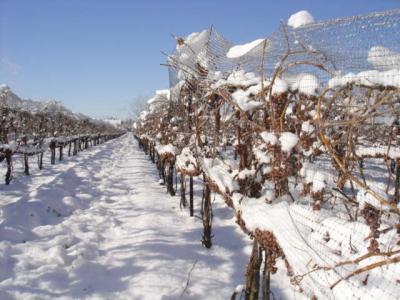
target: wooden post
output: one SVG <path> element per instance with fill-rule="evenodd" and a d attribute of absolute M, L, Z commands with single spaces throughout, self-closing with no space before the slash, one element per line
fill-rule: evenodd
<path fill-rule="evenodd" d="M 29 165 L 28 154 L 26 153 L 24 153 L 24 174 L 26 175 L 30 175 L 29 170 Z"/>
<path fill-rule="evenodd" d="M 40 152 L 39 156 L 39 160 L 38 164 L 39 170 L 42 170 L 43 166 L 43 152 Z"/>
<path fill-rule="evenodd" d="M 170 162 L 172 161 L 168 162 L 168 164 L 167 179 L 167 189 L 168 193 L 172 196 L 175 196 L 175 192 L 173 184 L 173 174 L 174 166 L 172 162 Z"/>
<path fill-rule="evenodd" d="M 207 248 L 211 248 L 212 244 L 212 214 L 211 195 L 211 191 L 207 182 L 205 181 L 204 180 L 205 188 L 205 192 L 202 210 L 203 231 L 202 244 Z"/>
<path fill-rule="evenodd" d="M 190 192 L 189 190 L 190 196 L 190 200 L 189 198 L 190 206 L 190 216 L 193 217 L 194 215 L 194 211 L 193 194 L 193 176 L 190 176 Z"/>
<path fill-rule="evenodd" d="M 155 148 L 153 144 L 151 147 L 151 159 L 152 163 L 155 163 Z"/>
<path fill-rule="evenodd" d="M 60 161 L 63 160 L 63 147 L 61 144 L 59 147 L 59 159 Z"/>
<path fill-rule="evenodd" d="M 187 204 L 186 199 L 185 181 L 185 175 L 182 173 L 180 173 L 180 192 L 181 194 L 180 207 L 186 207 Z"/>
<path fill-rule="evenodd" d="M 158 153 L 157 156 L 157 167 L 159 174 L 160 179 L 164 180 L 163 181 L 163 186 L 165 183 L 165 177 L 164 173 L 165 175 L 164 168 L 164 163 L 161 159 L 161 158 Z"/>
<path fill-rule="evenodd" d="M 247 267 L 246 274 L 246 291 L 245 300 L 258 300 L 259 291 L 260 269 L 262 261 L 262 255 L 261 250 L 256 239 L 254 239 L 252 252 L 249 263 Z"/>
<path fill-rule="evenodd" d="M 165 185 L 166 183 L 166 179 L 165 168 L 165 164 L 163 160 L 161 163 L 161 177 L 163 181 L 162 184 Z"/>
<path fill-rule="evenodd" d="M 7 166 L 7 171 L 5 177 L 5 184 L 8 185 L 10 184 L 12 171 L 12 151 L 10 149 L 6 149 L 5 154 Z"/>
<path fill-rule="evenodd" d="M 214 114 L 215 120 L 215 133 L 214 138 L 215 138 L 214 142 L 214 146 L 217 148 L 218 147 L 220 142 L 219 138 L 220 128 L 221 127 L 220 122 L 221 124 L 220 118 L 221 120 L 219 105 L 215 111 L 215 116 Z"/>
<path fill-rule="evenodd" d="M 270 291 L 271 293 L 270 286 L 270 281 L 271 273 L 268 267 L 268 259 L 271 254 L 270 253 L 267 249 L 265 252 L 264 250 L 265 256 L 263 274 L 263 281 L 262 296 L 262 300 L 270 300 Z"/>
<path fill-rule="evenodd" d="M 51 163 L 52 165 L 55 164 L 55 158 L 56 154 L 55 153 L 56 143 L 53 139 L 50 143 L 51 157 Z"/>
<path fill-rule="evenodd" d="M 395 185 L 395 189 L 394 200 L 396 203 L 400 203 L 400 159 L 399 157 L 396 161 L 396 168 Z"/>

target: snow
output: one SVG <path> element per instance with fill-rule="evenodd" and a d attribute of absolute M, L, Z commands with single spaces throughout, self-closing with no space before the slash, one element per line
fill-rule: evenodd
<path fill-rule="evenodd" d="M 288 20 L 288 26 L 295 28 L 296 28 L 314 23 L 314 18 L 308 11 L 304 10 L 302 10 L 290 16 Z"/>
<path fill-rule="evenodd" d="M 147 110 L 143 111 L 140 113 L 140 120 L 146 121 L 144 120 L 146 120 L 148 115 L 149 115 L 149 111 L 145 111 Z"/>
<path fill-rule="evenodd" d="M 365 205 L 368 204 L 374 207 L 379 210 L 384 210 L 382 209 L 389 210 L 391 209 L 391 207 L 383 204 L 377 199 L 368 192 L 363 189 L 360 189 L 357 194 L 356 198 L 358 203 L 359 203 L 359 207 L 364 208 Z"/>
<path fill-rule="evenodd" d="M 316 168 L 316 167 L 309 163 L 304 163 L 304 164 L 300 171 L 300 175 L 304 178 L 304 180 L 307 184 L 311 183 L 312 185 L 311 189 L 314 193 L 319 192 L 320 192 L 325 188 L 326 184 L 325 174 Z"/>
<path fill-rule="evenodd" d="M 169 89 L 165 89 L 163 90 L 158 90 L 155 92 L 155 96 L 148 100 L 147 103 L 150 105 L 155 104 L 159 102 L 168 102 L 170 97 L 170 91 Z"/>
<path fill-rule="evenodd" d="M 379 70 L 383 70 L 400 69 L 400 53 L 395 52 L 385 47 L 381 46 L 374 46 L 369 49 L 367 61 L 373 66 Z"/>
<path fill-rule="evenodd" d="M 356 266 L 344 265 L 327 271 L 313 269 L 317 266 L 336 266 L 339 262 L 349 260 L 359 257 L 361 253 L 365 253 L 368 243 L 365 239 L 369 232 L 368 226 L 358 221 L 352 222 L 346 221 L 327 211 L 313 211 L 311 207 L 283 199 L 276 199 L 274 204 L 266 205 L 264 200 L 245 197 L 235 192 L 232 196 L 236 211 L 240 211 L 240 215 L 248 230 L 255 231 L 256 229 L 273 232 L 287 259 L 295 275 L 309 274 L 301 279 L 301 286 L 306 286 L 309 292 L 307 296 L 314 296 L 325 299 L 341 299 L 345 294 L 347 298 L 353 298 L 357 295 L 363 299 L 376 299 L 377 295 L 382 295 L 382 290 L 373 287 L 377 284 L 383 284 L 386 288 L 384 296 L 395 299 L 398 292 L 398 286 L 390 277 L 398 273 L 395 266 L 388 266 L 382 274 L 382 269 L 375 269 L 370 272 L 368 285 L 362 285 L 360 278 L 354 277 L 343 281 L 336 287 L 332 289 L 330 287 L 333 283 L 349 274 L 350 272 L 379 260 L 379 256 L 362 262 Z M 395 241 L 396 232 L 392 230 L 379 240 Z M 354 245 L 357 245 L 357 252 L 354 252 Z"/>
<path fill-rule="evenodd" d="M 313 174 L 312 183 L 312 191 L 315 192 L 321 192 L 325 187 L 326 186 L 325 181 L 325 176 L 322 172 L 318 172 L 318 171 Z"/>
<path fill-rule="evenodd" d="M 224 193 L 226 192 L 231 193 L 238 189 L 238 185 L 229 171 L 226 165 L 219 159 L 214 159 L 204 158 L 202 162 L 202 169 L 206 174 L 218 187 L 220 191 Z"/>
<path fill-rule="evenodd" d="M 188 147 L 184 147 L 181 152 L 176 158 L 176 168 L 178 171 L 187 173 L 192 174 L 196 174 L 198 169 L 197 162 L 192 151 Z"/>
<path fill-rule="evenodd" d="M 314 132 L 315 128 L 311 123 L 310 121 L 306 121 L 302 123 L 301 131 L 307 134 L 310 134 Z"/>
<path fill-rule="evenodd" d="M 184 78 L 183 78 L 179 80 L 180 81 L 175 84 L 175 85 L 170 88 L 170 94 L 173 95 L 179 95 L 180 92 L 182 88 L 185 84 L 185 82 L 186 82 Z M 182 76 L 184 76 L 184 74 L 185 73 L 181 72 Z M 174 97 L 171 97 L 171 99 L 174 99 Z"/>
<path fill-rule="evenodd" d="M 19 146 L 14 148 L 14 151 L 16 151 L 19 153 L 35 154 L 39 153 L 44 152 L 48 149 L 49 145 L 50 144 L 46 141 L 42 142 L 35 145 L 34 144 L 20 145 Z M 60 144 L 62 144 L 66 141 L 56 141 Z"/>
<path fill-rule="evenodd" d="M 185 40 L 185 44 L 188 46 L 192 47 L 196 47 L 201 45 L 208 40 L 208 30 L 204 30 L 201 32 L 194 32 L 188 35 Z M 181 47 L 183 46 L 178 46 L 178 48 Z"/>
<path fill-rule="evenodd" d="M 179 209 L 179 197 L 168 197 L 163 187 L 156 184 L 158 178 L 156 170 L 134 141 L 130 134 L 93 148 L 54 166 L 46 163 L 43 171 L 30 177 L 17 176 L 10 186 L 0 185 L 1 212 L 0 223 L 0 298 L 5 299 L 77 299 L 175 299 L 179 298 L 188 299 L 228 299 L 237 286 L 244 282 L 244 271 L 249 256 L 250 242 L 235 223 L 235 212 L 229 210 L 219 198 L 214 203 L 214 247 L 210 250 L 204 249 L 198 241 L 201 235 L 201 222 L 196 218 L 189 218 L 187 211 Z M 236 211 L 240 211 L 247 229 L 272 230 L 296 275 L 310 272 L 314 265 L 333 266 L 339 262 L 361 256 L 369 243 L 365 239 L 370 230 L 362 221 L 348 222 L 335 215 L 336 211 L 324 210 L 317 212 L 299 199 L 293 202 L 283 198 L 274 200 L 274 204 L 266 205 L 265 198 L 270 199 L 273 191 L 266 185 L 261 199 L 248 198 L 235 192 L 237 186 L 233 174 L 227 164 L 218 159 L 203 159 L 202 166 L 222 191 L 231 191 Z M 354 270 L 353 266 L 341 267 L 331 271 L 314 271 L 304 278 L 301 284 L 321 298 L 339 298 L 346 292 L 350 298 L 354 293 L 365 299 L 373 299 L 380 291 L 372 287 L 380 281 L 385 287 L 385 295 L 395 295 L 399 288 L 391 280 L 391 274 L 399 274 L 394 265 L 386 267 L 382 277 L 380 268 L 369 272 L 371 284 L 365 287 L 359 284 L 359 277 L 344 281 L 331 291 L 329 285 Z M 271 277 L 274 294 L 284 299 L 298 298 L 290 288 L 284 288 L 289 284 L 284 265 L 279 265 L 279 272 Z M 302 174 L 312 185 L 312 191 L 321 191 L 329 178 L 312 163 L 303 166 Z M 276 135 L 265 132 L 259 135 L 264 139 L 283 144 L 296 139 L 291 132 L 282 133 L 278 141 Z M 385 245 L 396 239 L 396 231 L 392 230 L 379 239 Z M 255 169 L 246 169 L 236 175 L 243 179 L 254 175 Z M 366 193 L 357 193 L 357 199 L 361 204 L 372 201 Z M 194 265 L 189 287 L 184 293 L 188 273 Z M 182 152 L 192 159 L 193 155 L 187 147 Z M 356 245 L 359 253 L 352 253 L 351 245 Z M 358 266 L 374 262 L 373 258 Z M 201 188 L 196 195 L 201 200 Z M 329 242 L 323 241 L 328 234 Z M 195 202 L 196 214 L 199 204 Z"/>
<path fill-rule="evenodd" d="M 220 110 L 225 127 L 219 145 L 206 138 L 208 127 L 204 127 L 199 137 L 205 142 L 202 148 L 196 147 L 196 158 L 212 191 L 220 194 L 230 206 L 234 206 L 238 224 L 251 236 L 258 230 L 270 231 L 276 238 L 294 272 L 294 276 L 286 279 L 298 284 L 309 299 L 354 299 L 397 298 L 399 266 L 377 268 L 351 278 L 346 278 L 359 268 L 377 261 L 379 257 L 370 258 L 357 264 L 353 260 L 369 252 L 368 245 L 371 240 L 370 229 L 361 210 L 366 203 L 381 209 L 379 201 L 359 187 L 363 184 L 392 203 L 381 217 L 381 235 L 377 238 L 381 253 L 397 249 L 398 233 L 394 231 L 399 219 L 395 212 L 398 205 L 392 202 L 395 190 L 394 173 L 394 162 L 386 159 L 398 157 L 397 139 L 390 140 L 391 146 L 375 144 L 359 138 L 352 149 L 365 160 L 350 171 L 353 177 L 337 190 L 337 185 L 341 183 L 338 170 L 318 135 L 316 99 L 323 91 L 328 100 L 335 94 L 325 88 L 327 83 L 331 88 L 344 86 L 355 93 L 352 97 L 345 89 L 344 104 L 353 103 L 350 112 L 357 111 L 359 104 L 365 100 L 362 96 L 365 89 L 350 84 L 372 87 L 369 101 L 372 106 L 382 91 L 393 95 L 393 87 L 400 87 L 400 69 L 397 64 L 398 53 L 381 46 L 371 47 L 367 58 L 368 47 L 360 52 L 361 65 L 347 67 L 339 66 L 332 77 L 324 72 L 313 72 L 311 66 L 300 66 L 304 55 L 303 47 L 314 53 L 320 52 L 317 46 L 309 44 L 314 38 L 329 32 L 324 29 L 339 27 L 345 31 L 364 18 L 351 18 L 312 25 L 314 18 L 304 10 L 290 17 L 288 25 L 299 30 L 289 29 L 289 43 L 294 43 L 301 56 L 287 59 L 284 67 L 277 61 L 281 38 L 277 37 L 277 52 L 266 60 L 266 77 L 259 75 L 251 56 L 259 50 L 265 40 L 257 40 L 246 44 L 226 47 L 214 57 L 213 67 L 220 70 L 200 81 L 198 94 L 194 100 L 202 103 L 197 111 L 206 125 L 208 118 L 205 100 L 214 94 L 222 95 L 225 101 Z M 287 121 L 280 130 L 270 132 L 269 124 L 264 124 L 271 112 L 262 111 L 252 116 L 234 113 L 238 107 L 241 111 L 254 112 L 265 100 L 281 104 L 287 108 L 282 116 Z M 390 126 L 396 126 L 396 106 L 390 112 L 378 111 L 371 124 Z M 252 141 L 251 150 L 248 157 L 251 161 L 243 161 L 239 138 L 243 134 L 248 134 Z M 192 154 L 178 156 L 177 169 L 191 168 Z M 191 63 L 204 59 L 204 52 L 194 51 Z M 271 78 L 271 70 L 280 66 L 285 70 Z M 198 145 L 193 135 L 190 139 L 190 146 Z M 333 116 L 333 125 L 342 118 Z M 176 75 L 181 81 L 185 74 L 181 73 Z M 243 287 L 239 286 L 235 292 L 241 293 Z M 180 132 L 181 136 L 189 136 L 187 132 Z M 294 113 L 300 114 L 299 120 L 294 117 Z M 266 242 L 256 236 L 257 242 Z M 331 286 L 339 280 L 344 280 L 337 285 Z M 299 136 L 307 140 L 300 143 Z M 380 156 L 379 160 L 367 156 Z M 368 284 L 361 284 L 368 279 Z"/>
<path fill-rule="evenodd" d="M 260 135 L 264 142 L 271 145 L 276 145 L 278 141 L 278 139 L 275 133 L 271 132 L 263 131 L 265 132 L 261 132 Z"/>
<path fill-rule="evenodd" d="M 262 102 L 251 100 L 249 98 L 249 93 L 250 92 L 239 89 L 232 94 L 232 98 L 233 100 L 241 110 L 251 112 L 258 108 L 260 108 L 263 104 Z"/>
<path fill-rule="evenodd" d="M 395 87 L 400 88 L 400 69 L 392 69 L 387 71 L 369 70 L 356 73 L 351 72 L 344 75 L 345 76 L 338 75 L 334 77 L 329 80 L 328 85 L 331 89 L 332 88 L 348 85 L 346 84 L 353 84 L 369 86 L 382 86 Z"/>
<path fill-rule="evenodd" d="M 66 108 L 62 102 L 52 99 L 44 101 L 36 101 L 29 99 L 22 99 L 18 96 L 12 92 L 12 91 L 8 86 L 3 84 L 0 90 L 1 95 L 0 100 L 0 105 L 14 110 L 20 111 L 24 111 L 28 112 L 32 114 L 40 113 L 53 114 L 51 115 L 61 114 L 65 116 L 69 117 L 73 119 L 89 121 L 90 123 L 102 125 L 106 125 L 110 128 L 110 124 L 101 120 L 93 119 L 83 114 L 79 113 L 73 113 L 70 109 Z"/>
<path fill-rule="evenodd" d="M 157 152 L 160 154 L 158 155 L 165 155 L 170 154 L 174 156 L 178 154 L 179 152 L 179 151 L 176 147 L 171 144 L 166 144 L 168 145 L 158 145 L 155 147 Z"/>
<path fill-rule="evenodd" d="M 244 169 L 238 173 L 238 178 L 242 180 L 243 180 L 249 177 L 253 177 L 255 175 L 256 171 L 255 169 L 248 169 L 246 168 Z"/>
<path fill-rule="evenodd" d="M 0 197 L 2 212 L 0 216 L 0 299 L 213 299 L 229 299 L 237 285 L 244 283 L 244 271 L 249 256 L 250 242 L 247 236 L 236 226 L 234 213 L 222 202 L 214 204 L 214 244 L 211 250 L 205 249 L 199 241 L 201 234 L 201 222 L 196 218 L 190 218 L 187 211 L 179 209 L 179 197 L 169 197 L 163 187 L 157 184 L 158 175 L 154 166 L 139 148 L 131 135 L 126 135 L 116 140 L 100 145 L 53 166 L 46 164 L 43 170 L 29 177 L 17 176 L 10 186 L 0 185 Z M 188 274 L 195 263 L 188 287 L 185 291 Z M 199 213 L 199 203 L 195 202 L 195 214 Z M 196 191 L 196 199 L 201 199 L 201 190 Z M 282 291 L 276 293 L 285 295 Z"/>
<path fill-rule="evenodd" d="M 400 157 L 400 147 L 392 146 L 390 148 L 380 145 L 373 145 L 367 146 L 361 145 L 357 145 L 355 151 L 357 155 L 357 156 L 364 157 L 373 157 L 377 156 L 378 157 L 382 157 L 386 156 L 392 159 L 399 159 Z"/>
<path fill-rule="evenodd" d="M 0 84 L 0 92 L 3 92 L 1 93 L 6 92 L 11 89 L 9 87 L 7 84 Z"/>
<path fill-rule="evenodd" d="M 211 88 L 216 89 L 220 87 L 226 85 L 239 86 L 248 87 L 249 86 L 258 84 L 260 80 L 259 79 L 253 72 L 246 72 L 243 70 L 238 70 L 231 72 L 227 78 L 228 79 L 220 79 L 211 85 Z"/>
<path fill-rule="evenodd" d="M 266 153 L 266 151 L 257 147 L 253 149 L 253 151 L 254 155 L 259 164 L 268 164 L 270 163 L 272 159 L 270 155 Z M 266 172 L 271 170 L 264 169 L 263 175 L 270 172 Z"/>
<path fill-rule="evenodd" d="M 297 144 L 299 140 L 299 138 L 297 135 L 290 132 L 284 132 L 280 134 L 279 139 L 275 133 L 265 131 L 260 133 L 261 138 L 262 138 L 265 143 L 273 146 L 278 144 L 279 141 L 282 151 L 289 153 Z"/>
<path fill-rule="evenodd" d="M 261 90 L 261 79 L 258 75 L 257 77 L 254 72 L 246 72 L 243 70 L 235 70 L 225 79 L 219 79 L 211 85 L 211 89 L 217 89 L 224 86 L 233 86 L 240 87 L 246 89 L 246 96 L 255 95 L 262 91 Z M 273 83 L 272 90 L 272 96 L 279 95 L 288 91 L 289 89 L 289 85 L 284 79 L 280 78 L 275 78 Z M 263 81 L 264 89 L 267 88 L 271 85 L 272 80 L 268 80 L 268 79 Z"/>
<path fill-rule="evenodd" d="M 238 58 L 246 54 L 258 46 L 266 40 L 264 39 L 258 39 L 251 42 L 245 44 L 239 45 L 234 46 L 230 48 L 226 55 L 227 57 L 232 59 L 234 58 Z"/>
<path fill-rule="evenodd" d="M 272 90 L 272 94 L 274 95 L 278 95 L 284 93 L 288 91 L 289 87 L 286 81 L 280 78 L 275 78 L 274 82 L 273 83 Z"/>
<path fill-rule="evenodd" d="M 237 287 L 236 285 L 235 292 L 239 293 L 243 291 L 245 288 L 245 286 L 243 285 L 238 285 Z"/>
<path fill-rule="evenodd" d="M 296 82 L 295 89 L 298 89 L 299 92 L 306 95 L 311 96 L 316 96 L 320 85 L 318 79 L 315 75 L 311 74 L 302 74 L 298 76 L 298 81 Z"/>
<path fill-rule="evenodd" d="M 0 144 L 0 149 L 9 149 L 13 152 L 16 151 L 17 147 L 18 149 L 18 144 L 14 141 L 11 142 L 7 144 Z"/>
<path fill-rule="evenodd" d="M 205 65 L 207 64 L 207 60 L 204 56 L 205 46 L 209 38 L 210 33 L 209 30 L 204 30 L 201 32 L 194 32 L 190 34 L 185 38 L 183 44 L 177 44 L 176 48 L 177 52 L 177 57 L 173 57 L 181 64 L 184 65 L 189 66 L 198 61 Z"/>
<path fill-rule="evenodd" d="M 221 195 L 213 195 L 214 219 L 214 246 L 210 251 L 200 247 L 201 223 L 197 218 L 189 218 L 186 209 L 178 207 L 180 195 L 171 198 L 159 184 L 156 169 L 139 149 L 130 134 L 53 166 L 45 165 L 44 170 L 29 177 L 18 176 L 11 186 L 0 186 L 0 298 L 65 299 L 229 299 L 233 291 L 242 294 L 245 268 L 250 241 L 240 230 L 235 221 L 251 233 L 256 230 L 265 230 L 273 233 L 294 272 L 294 277 L 278 276 L 278 291 L 286 282 L 299 280 L 299 286 L 308 298 L 331 299 L 377 299 L 399 298 L 399 264 L 377 268 L 345 280 L 332 289 L 332 284 L 358 269 L 385 257 L 371 257 L 359 263 L 339 264 L 344 261 L 351 261 L 365 254 L 371 237 L 361 209 L 368 204 L 386 212 L 381 215 L 379 246 L 382 252 L 398 249 L 397 216 L 388 211 L 400 205 L 384 206 L 352 179 L 347 181 L 342 191 L 357 197 L 346 198 L 336 189 L 338 173 L 320 141 L 313 142 L 311 146 L 299 142 L 299 136 L 315 134 L 319 122 L 298 120 L 289 114 L 307 112 L 299 119 L 306 120 L 315 116 L 315 97 L 322 91 L 321 84 L 327 78 L 305 73 L 293 74 L 272 80 L 257 76 L 258 72 L 247 72 L 252 68 L 237 64 L 235 68 L 223 65 L 224 72 L 209 72 L 193 99 L 198 109 L 194 114 L 206 125 L 209 108 L 204 102 L 213 92 L 221 92 L 227 102 L 221 106 L 223 125 L 221 145 L 216 145 L 214 140 L 206 139 L 209 124 L 199 136 L 208 146 L 177 150 L 188 137 L 190 147 L 199 146 L 193 134 L 178 131 L 185 119 L 175 111 L 167 130 L 177 132 L 177 141 L 169 140 L 172 144 L 155 146 L 158 154 L 176 156 L 176 170 L 182 174 L 191 173 L 197 182 L 195 216 L 198 217 L 201 195 L 199 169 L 203 170 L 213 192 L 218 191 Z M 149 109 L 141 114 L 142 121 L 152 117 L 155 122 L 149 130 L 139 122 L 137 133 L 144 139 L 160 142 L 166 132 L 158 122 L 166 121 L 163 115 L 171 93 L 179 93 L 190 68 L 199 61 L 207 66 L 206 44 L 210 31 L 190 34 L 184 42 L 180 39 L 175 58 L 188 66 L 177 71 L 177 84 L 169 90 L 160 90 L 148 101 Z M 394 137 L 390 148 L 362 141 L 365 145 L 353 144 L 354 153 L 365 159 L 363 167 L 351 169 L 352 174 L 375 192 L 391 202 L 395 184 L 390 176 L 386 179 L 382 175 L 388 172 L 393 159 L 400 158 L 398 142 Z M 370 86 L 400 87 L 400 54 L 381 46 L 373 46 L 366 57 L 371 69 L 355 73 L 338 72 L 328 83 L 331 89 L 352 84 Z M 285 128 L 276 133 L 267 131 L 268 112 L 263 111 L 238 126 L 236 116 L 250 115 L 234 113 L 235 107 L 250 113 L 262 106 L 260 93 L 281 96 L 274 100 L 287 103 Z M 249 167 L 243 169 L 238 137 L 248 124 L 260 126 L 248 132 L 253 143 Z M 242 57 L 259 48 L 265 40 L 259 40 L 230 48 L 226 56 L 233 59 Z M 305 10 L 289 17 L 288 26 L 300 28 L 314 22 L 314 18 Z M 372 124 L 391 126 L 396 119 L 394 110 L 374 119 Z M 37 107 L 28 101 L 21 103 L 10 94 L 3 98 L 19 107 Z M 64 109 L 53 100 L 37 108 L 53 111 Z M 287 179 L 289 194 L 278 198 L 282 190 L 281 179 Z M 313 204 L 320 192 L 324 192 L 320 211 Z M 35 148 L 31 144 L 20 146 L 19 153 L 32 152 Z M 243 181 L 251 177 L 251 189 L 243 188 Z M 229 212 L 223 200 L 234 204 L 234 210 Z M 14 167 L 18 170 L 21 156 L 17 154 Z M 291 30 L 290 34 L 307 34 L 308 27 L 304 32 Z M 381 89 L 371 92 L 371 103 Z M 355 88 L 356 104 L 361 93 Z M 62 136 L 54 139 L 62 144 L 65 140 Z M 281 95 L 290 90 L 299 94 Z M 285 299 L 298 297 L 282 297 L 274 293 L 274 297 Z M 386 159 L 372 159 L 368 156 L 378 156 Z M 364 166 L 367 175 L 359 174 Z M 284 272 L 284 266 L 279 265 L 279 272 Z M 244 194 L 239 194 L 239 182 Z M 326 152 L 319 155 L 316 148 Z"/>
<path fill-rule="evenodd" d="M 282 151 L 289 153 L 297 144 L 299 140 L 299 138 L 297 135 L 290 132 L 284 132 L 280 135 L 279 139 L 281 146 Z"/>
<path fill-rule="evenodd" d="M 121 125 L 122 125 L 123 121 L 121 119 L 113 118 L 106 118 L 108 119 L 104 119 L 100 120 L 102 121 L 109 124 L 115 126 L 113 127 L 117 127 Z"/>

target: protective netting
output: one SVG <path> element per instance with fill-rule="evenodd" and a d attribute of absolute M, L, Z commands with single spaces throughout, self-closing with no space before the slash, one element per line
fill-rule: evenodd
<path fill-rule="evenodd" d="M 192 34 L 187 39 L 190 43 L 182 41 L 181 45 L 179 39 L 175 51 L 168 56 L 169 72 L 169 80 L 172 100 L 178 100 L 180 94 L 180 90 L 185 80 L 193 77 L 205 81 L 213 78 L 212 76 L 216 73 L 222 76 L 228 76 L 235 67 L 233 63 L 226 59 L 226 53 L 233 45 L 224 38 L 212 27 L 199 33 Z"/>
<path fill-rule="evenodd" d="M 247 226 L 253 222 L 255 227 L 273 231 L 293 271 L 291 281 L 309 295 L 329 298 L 354 299 L 400 299 L 399 232 L 400 112 L 400 9 L 380 13 L 323 21 L 296 28 L 283 25 L 275 33 L 238 54 L 232 54 L 233 44 L 225 39 L 213 28 L 177 40 L 177 47 L 168 59 L 170 80 L 170 101 L 175 102 L 183 101 L 182 88 L 192 88 L 194 97 L 204 96 L 213 109 L 221 104 L 210 104 L 210 100 L 224 98 L 224 109 L 228 104 L 243 114 L 236 121 L 231 113 L 222 126 L 216 121 L 209 122 L 203 127 L 210 140 L 215 142 L 211 136 L 214 132 L 235 136 L 234 125 L 223 125 L 233 120 L 240 124 L 241 135 L 253 135 L 253 139 L 237 138 L 238 151 L 252 143 L 252 163 L 257 167 L 253 175 L 263 168 L 271 168 L 282 177 L 289 177 L 289 190 L 296 203 L 285 206 L 268 206 L 263 214 L 263 206 L 255 206 L 257 195 L 270 188 L 266 180 L 261 191 L 240 192 L 256 209 L 252 210 L 240 201 L 236 203 Z M 225 176 L 244 182 L 257 182 L 258 179 L 248 179 L 253 167 L 245 162 L 242 167 L 231 163 Z M 261 174 L 276 185 L 283 184 L 267 171 Z M 267 122 L 265 130 L 272 134 L 260 140 L 257 135 Z M 226 166 L 230 164 L 225 153 L 220 156 Z M 209 181 L 218 180 L 212 177 L 215 172 L 208 171 Z M 277 158 L 285 160 L 283 164 L 273 164 Z M 268 196 L 262 199 L 262 205 L 266 206 L 265 199 L 274 203 Z M 297 137 L 284 136 L 285 132 L 294 133 Z M 297 161 L 303 167 L 296 170 Z M 299 138 L 301 146 L 294 147 Z M 277 142 L 282 149 L 274 148 Z"/>
<path fill-rule="evenodd" d="M 259 74 L 262 69 L 266 78 L 271 77 L 282 60 L 290 51 L 290 56 L 285 59 L 285 64 L 304 62 L 290 68 L 290 72 L 297 73 L 308 72 L 315 73 L 322 82 L 326 82 L 333 77 L 340 74 L 357 73 L 368 70 L 388 70 L 400 68 L 400 45 L 398 41 L 400 35 L 399 10 L 392 10 L 374 14 L 323 21 L 300 27 L 295 29 L 282 24 L 280 30 L 265 39 L 265 43 L 261 43 L 238 58 L 228 58 L 227 54 L 233 43 L 229 42 L 213 28 L 204 31 L 196 35 L 194 41 L 188 37 L 188 42 L 182 42 L 169 57 L 170 71 L 170 84 L 171 88 L 187 76 L 212 79 L 215 72 L 221 73 L 226 76 L 236 70 L 242 70 Z M 206 69 L 210 74 L 205 75 L 195 67 L 197 63 Z M 324 71 L 315 66 L 323 67 Z"/>

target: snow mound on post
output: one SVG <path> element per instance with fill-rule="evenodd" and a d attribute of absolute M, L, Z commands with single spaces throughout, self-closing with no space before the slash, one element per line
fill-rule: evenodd
<path fill-rule="evenodd" d="M 226 55 L 227 57 L 232 59 L 234 58 L 238 58 L 246 54 L 259 45 L 266 40 L 264 39 L 258 39 L 251 42 L 244 44 L 240 45 L 236 45 L 230 48 Z"/>
<path fill-rule="evenodd" d="M 149 102 L 147 102 L 149 105 L 154 104 L 158 102 L 164 102 L 169 101 L 170 94 L 170 90 L 169 89 L 165 89 L 163 90 L 156 90 L 155 94 L 156 95 L 147 101 Z"/>
<path fill-rule="evenodd" d="M 171 144 L 166 144 L 168 145 L 158 145 L 156 146 L 156 150 L 161 156 L 166 155 L 173 155 L 173 156 L 177 155 L 179 151 L 178 150 L 176 147 Z"/>
<path fill-rule="evenodd" d="M 179 154 L 176 158 L 176 169 L 180 172 L 182 172 L 188 174 L 192 176 L 196 176 L 198 173 L 198 167 L 197 162 L 192 151 L 187 147 L 186 147 L 182 149 L 181 154 Z"/>
<path fill-rule="evenodd" d="M 212 89 L 216 89 L 222 86 L 226 85 L 241 86 L 245 87 L 258 84 L 260 79 L 252 72 L 246 72 L 243 70 L 236 70 L 229 74 L 229 75 L 227 79 L 222 78 L 218 80 L 214 83 L 211 86 Z"/>
<path fill-rule="evenodd" d="M 296 28 L 307 25 L 315 22 L 314 18 L 308 11 L 304 10 L 302 10 L 290 16 L 288 20 L 288 26 L 290 26 L 294 28 Z"/>
<path fill-rule="evenodd" d="M 276 77 L 273 83 L 272 90 L 272 94 L 275 95 L 279 95 L 284 93 L 287 92 L 289 87 L 286 81 L 282 79 Z"/>
<path fill-rule="evenodd" d="M 289 153 L 297 144 L 299 140 L 298 136 L 297 135 L 290 132 L 283 132 L 280 137 L 279 140 L 281 144 L 281 147 L 282 151 Z"/>
<path fill-rule="evenodd" d="M 319 82 L 318 78 L 314 75 L 310 74 L 302 74 L 302 75 L 298 77 L 298 82 L 297 80 L 296 86 L 300 93 L 310 96 L 314 96 L 316 95 L 319 88 Z"/>
<path fill-rule="evenodd" d="M 204 158 L 202 162 L 202 168 L 207 176 L 219 190 L 221 192 L 230 194 L 238 189 L 238 184 L 234 179 L 232 175 L 227 169 L 225 164 L 221 160 L 217 159 Z"/>
<path fill-rule="evenodd" d="M 301 127 L 301 131 L 307 134 L 310 134 L 314 132 L 315 128 L 310 122 L 311 121 L 305 121 L 307 122 L 303 122 Z"/>
<path fill-rule="evenodd" d="M 264 142 L 271 145 L 276 145 L 278 141 L 277 137 L 276 137 L 275 133 L 271 132 L 263 131 L 265 132 L 261 132 L 260 135 Z"/>
<path fill-rule="evenodd" d="M 326 174 L 320 171 L 317 167 L 312 165 L 311 163 L 305 162 L 302 167 L 300 171 L 300 176 L 302 176 L 307 184 L 312 184 L 311 189 L 314 193 L 322 192 L 325 187 L 326 187 L 327 181 Z"/>
<path fill-rule="evenodd" d="M 262 106 L 263 104 L 262 102 L 254 101 L 249 99 L 248 94 L 246 91 L 240 90 L 238 90 L 232 94 L 233 101 L 237 104 L 240 109 L 244 111 L 249 111 L 251 112 L 256 109 Z"/>

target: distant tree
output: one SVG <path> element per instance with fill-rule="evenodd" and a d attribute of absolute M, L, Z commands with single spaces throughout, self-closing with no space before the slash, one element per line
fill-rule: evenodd
<path fill-rule="evenodd" d="M 149 96 L 142 95 L 138 95 L 134 97 L 130 105 L 129 118 L 135 121 L 136 120 L 139 118 L 141 112 L 145 110 L 146 109 L 148 105 L 147 102 L 150 98 Z"/>

